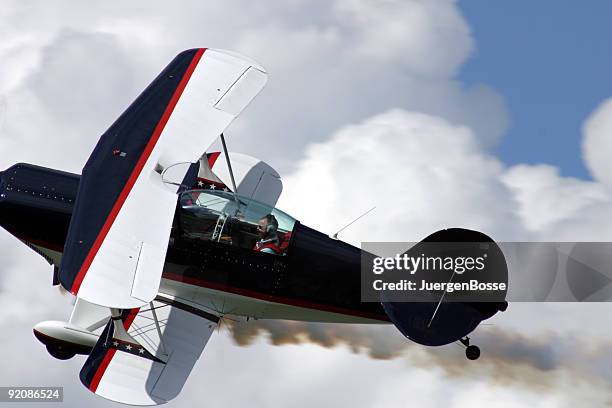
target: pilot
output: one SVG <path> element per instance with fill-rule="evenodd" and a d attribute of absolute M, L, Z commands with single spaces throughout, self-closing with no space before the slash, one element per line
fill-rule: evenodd
<path fill-rule="evenodd" d="M 279 239 L 277 231 L 278 227 L 278 221 L 272 214 L 268 214 L 259 220 L 257 230 L 261 239 L 256 243 L 253 249 L 256 251 L 279 255 L 281 251 Z"/>
<path fill-rule="evenodd" d="M 199 193 L 194 191 L 187 191 L 182 194 L 180 198 L 181 206 L 186 207 L 193 206 L 197 204 Z"/>

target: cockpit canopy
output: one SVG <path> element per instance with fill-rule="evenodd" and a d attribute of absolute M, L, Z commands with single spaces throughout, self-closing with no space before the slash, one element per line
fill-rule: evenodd
<path fill-rule="evenodd" d="M 263 240 L 258 231 L 258 222 L 264 217 L 271 214 L 278 223 L 275 239 L 275 244 L 281 249 L 276 252 L 280 255 L 286 255 L 288 245 L 296 220 L 285 213 L 271 206 L 249 198 L 226 191 L 214 190 L 187 190 L 179 195 L 180 215 L 179 221 L 181 232 L 187 238 L 213 241 L 232 245 L 247 249 L 254 249 L 258 241 Z"/>

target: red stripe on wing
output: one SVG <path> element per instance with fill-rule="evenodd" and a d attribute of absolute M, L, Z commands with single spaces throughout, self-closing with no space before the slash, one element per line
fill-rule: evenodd
<path fill-rule="evenodd" d="M 100 365 L 96 371 L 89 386 L 90 390 L 95 393 L 100 382 L 106 370 L 115 354 L 117 350 L 113 348 L 110 348 L 107 353 L 104 357 Z M 140 309 L 141 308 L 135 308 L 131 309 L 123 324 L 126 331 L 127 332 L 131 326 Z"/>
<path fill-rule="evenodd" d="M 79 270 L 70 290 L 73 295 L 77 295 L 83 280 L 101 245 L 104 240 L 136 181 L 155 146 L 159 138 L 199 61 L 204 53 L 205 49 L 199 49 L 194 56 L 188 68 L 180 82 L 144 150 L 139 159 L 126 184 L 120 194 L 89 252 Z"/>
<path fill-rule="evenodd" d="M 106 370 L 116 351 L 117 350 L 111 348 L 104 357 L 100 365 L 96 371 L 89 386 L 90 390 L 95 393 L 100 382 Z"/>

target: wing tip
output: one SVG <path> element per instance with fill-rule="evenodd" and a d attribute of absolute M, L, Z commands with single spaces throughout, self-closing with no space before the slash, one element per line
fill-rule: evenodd
<path fill-rule="evenodd" d="M 257 69 L 266 75 L 267 73 L 266 69 L 260 64 L 252 58 L 238 52 L 233 51 L 229 50 L 213 48 L 209 48 L 208 50 L 216 53 L 228 55 L 228 56 L 242 60 L 250 64 L 252 67 Z"/>

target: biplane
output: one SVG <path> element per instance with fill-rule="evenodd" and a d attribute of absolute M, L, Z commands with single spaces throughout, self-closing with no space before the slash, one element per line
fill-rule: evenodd
<path fill-rule="evenodd" d="M 262 89 L 267 81 L 267 73 L 258 63 L 236 53 L 212 49 L 192 49 L 179 53 L 100 138 L 80 175 L 29 164 L 17 164 L 0 173 L 0 225 L 51 264 L 54 284 L 63 286 L 76 300 L 68 321 L 46 321 L 34 326 L 34 333 L 54 358 L 68 359 L 80 354 L 88 356 L 80 372 L 80 380 L 91 392 L 114 401 L 135 405 L 163 404 L 178 395 L 219 321 L 227 316 L 243 319 L 284 319 L 317 322 L 394 324 L 409 340 L 433 347 L 461 340 L 470 359 L 477 358 L 480 353 L 467 337 L 481 322 L 507 307 L 505 303 L 427 303 L 361 302 L 360 273 L 362 250 L 307 226 L 275 207 L 283 188 L 280 176 L 269 164 L 247 155 L 228 152 L 224 131 Z M 476 231 L 453 228 L 434 233 L 429 240 L 491 240 Z M 223 148 L 212 152 L 210 146 L 220 139 Z M 425 324 L 435 307 L 436 319 Z"/>

